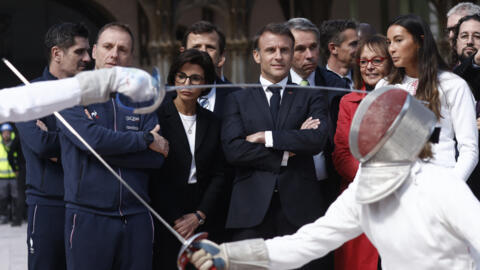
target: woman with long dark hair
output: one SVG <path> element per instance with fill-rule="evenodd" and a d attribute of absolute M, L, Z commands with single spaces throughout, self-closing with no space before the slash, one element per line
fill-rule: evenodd
<path fill-rule="evenodd" d="M 454 172 L 462 179 L 466 181 L 474 168 L 478 160 L 478 137 L 476 126 L 474 98 L 467 83 L 458 76 L 448 71 L 448 67 L 440 55 L 429 27 L 419 16 L 410 14 L 398 17 L 390 25 L 387 32 L 387 37 L 389 44 L 389 52 L 392 58 L 394 66 L 390 75 L 387 79 L 379 82 L 376 88 L 386 85 L 395 85 L 406 90 L 418 99 L 425 101 L 425 105 L 434 112 L 438 120 L 438 124 L 441 128 L 439 143 L 432 146 L 434 156 L 430 163 L 442 166 L 454 168 Z M 456 160 L 456 149 L 459 153 Z"/>

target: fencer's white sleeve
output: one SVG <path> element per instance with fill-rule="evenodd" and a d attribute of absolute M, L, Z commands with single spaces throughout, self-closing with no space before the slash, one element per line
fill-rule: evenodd
<path fill-rule="evenodd" d="M 9 121 L 16 122 L 31 120 L 39 118 L 51 114 L 55 111 L 59 111 L 79 104 L 81 97 L 81 92 L 79 84 L 77 80 L 73 78 L 60 80 L 39 82 L 28 85 L 16 87 L 0 90 L 0 122 L 5 122 Z"/>
<path fill-rule="evenodd" d="M 469 246 L 474 249 L 476 254 L 480 254 L 480 235 L 478 225 L 480 222 L 480 215 L 476 214 L 480 212 L 480 203 L 471 191 L 467 184 L 460 179 L 453 176 L 438 176 L 440 177 L 444 177 L 442 183 L 438 183 L 438 178 L 433 181 L 430 189 L 430 193 L 435 199 L 433 203 L 434 206 L 440 207 L 440 218 L 442 223 L 450 227 L 451 230 L 462 239 L 470 244 Z"/>
<path fill-rule="evenodd" d="M 458 78 L 445 81 L 445 85 L 448 90 L 444 92 L 450 114 L 455 137 L 457 141 L 458 157 L 455 167 L 455 172 L 459 177 L 465 181 L 467 181 L 478 161 L 478 130 L 476 124 L 476 120 L 475 103 L 474 98 L 468 85 L 463 79 Z M 443 88 L 444 84 L 441 85 Z"/>
<path fill-rule="evenodd" d="M 319 258 L 325 255 L 330 251 L 335 249 L 347 241 L 354 238 L 362 233 L 359 218 L 360 205 L 356 203 L 354 193 L 353 183 L 337 199 L 329 208 L 324 216 L 318 219 L 313 223 L 308 224 L 300 228 L 295 234 L 271 239 L 265 241 L 267 247 L 270 263 L 270 269 L 293 269 L 298 268 L 312 260 Z"/>

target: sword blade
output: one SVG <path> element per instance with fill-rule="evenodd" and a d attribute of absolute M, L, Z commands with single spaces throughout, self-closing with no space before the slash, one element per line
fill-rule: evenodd
<path fill-rule="evenodd" d="M 228 88 L 237 87 L 241 88 L 258 87 L 262 87 L 263 85 L 259 83 L 233 83 L 231 84 L 209 84 L 195 85 L 173 86 L 166 86 L 165 89 L 167 91 L 173 91 L 181 89 L 206 88 Z M 325 86 L 302 86 L 295 84 L 288 84 L 285 88 L 305 89 L 316 90 L 320 90 L 340 92 L 352 92 L 365 93 L 365 90 L 345 88 Z"/>
<path fill-rule="evenodd" d="M 83 138 L 58 112 L 54 112 L 55 117 L 78 139 L 79 139 L 84 146 L 111 172 L 120 183 L 124 186 L 145 206 L 169 231 L 184 245 L 187 243 L 186 239 L 184 238 L 167 223 L 147 202 L 112 168 Z M 26 85 L 31 84 L 6 58 L 2 58 L 2 60 L 17 77 Z"/>

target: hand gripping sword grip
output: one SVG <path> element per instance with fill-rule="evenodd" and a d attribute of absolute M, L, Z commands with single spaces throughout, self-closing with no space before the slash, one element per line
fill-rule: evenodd
<path fill-rule="evenodd" d="M 208 235 L 208 233 L 204 232 L 200 232 L 187 239 L 180 249 L 177 259 L 177 266 L 179 270 L 185 270 L 186 265 L 190 262 L 188 256 L 192 254 L 197 250 L 191 246 L 193 243 L 204 239 L 207 239 Z M 212 266 L 209 270 L 216 270 L 216 266 Z"/>

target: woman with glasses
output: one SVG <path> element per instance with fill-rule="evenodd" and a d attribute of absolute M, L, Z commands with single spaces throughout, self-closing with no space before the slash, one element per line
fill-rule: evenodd
<path fill-rule="evenodd" d="M 357 63 L 353 68 L 354 74 L 354 88 L 369 91 L 375 88 L 376 83 L 388 75 L 392 66 L 392 61 L 388 54 L 387 41 L 385 37 L 380 35 L 374 35 L 360 41 L 355 56 Z M 341 177 L 341 191 L 345 190 L 355 177 L 359 163 L 353 156 L 350 151 L 349 142 L 349 136 L 351 123 L 356 110 L 360 103 L 367 94 L 353 92 L 342 97 L 339 108 L 339 112 L 336 131 L 334 139 L 335 149 L 332 155 L 334 165 Z M 370 243 L 366 236 L 363 234 L 358 237 L 346 243 L 335 252 L 335 270 L 345 269 L 356 270 L 376 270 L 378 265 L 378 253 L 374 246 Z"/>
<path fill-rule="evenodd" d="M 184 238 L 188 238 L 199 231 L 206 231 L 215 238 L 215 232 L 211 231 L 212 225 L 212 217 L 216 216 L 215 211 L 220 207 L 219 202 L 223 201 L 224 191 L 224 160 L 220 142 L 220 122 L 213 113 L 201 107 L 197 102 L 199 97 L 208 94 L 210 89 L 200 88 L 180 88 L 173 92 L 169 92 L 158 110 L 160 132 L 169 142 L 170 151 L 161 169 L 153 174 L 151 190 L 151 196 L 154 207 L 165 220 Z M 203 84 L 213 84 L 215 77 L 215 70 L 209 54 L 193 49 L 182 52 L 173 63 L 169 72 L 167 80 L 169 85 L 180 86 L 189 86 Z M 156 228 L 156 239 L 154 261 L 154 269 L 176 269 L 176 260 L 180 247 L 179 241 L 160 224 Z"/>
<path fill-rule="evenodd" d="M 448 67 L 440 55 L 429 26 L 418 16 L 410 14 L 401 16 L 394 20 L 388 28 L 387 37 L 389 44 L 389 53 L 392 58 L 394 67 L 387 79 L 383 79 L 377 84 L 376 88 L 386 85 L 394 85 L 404 89 L 417 98 L 424 101 L 426 106 L 434 112 L 438 120 L 437 125 L 441 127 L 439 142 L 431 147 L 434 155 L 430 163 L 444 167 L 450 167 L 458 177 L 466 181 L 477 164 L 478 158 L 478 134 L 476 126 L 476 119 L 474 99 L 467 83 L 461 78 L 453 73 L 448 71 Z"/>

